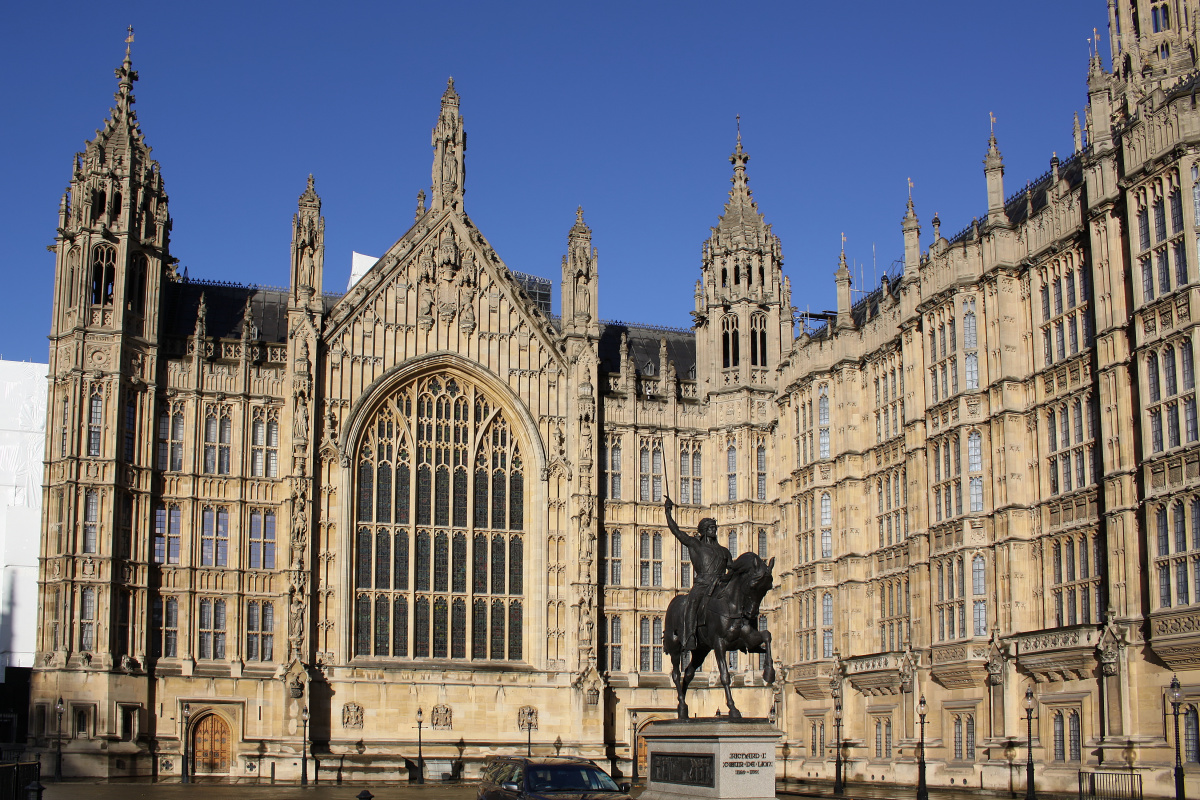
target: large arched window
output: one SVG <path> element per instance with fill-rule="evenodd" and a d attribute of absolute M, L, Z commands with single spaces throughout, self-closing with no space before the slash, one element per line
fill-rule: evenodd
<path fill-rule="evenodd" d="M 501 660 L 522 660 L 525 490 L 522 452 L 509 420 L 481 388 L 461 377 L 441 374 L 416 380 L 387 399 L 371 416 L 357 449 L 355 465 L 355 655 L 393 658 Z"/>

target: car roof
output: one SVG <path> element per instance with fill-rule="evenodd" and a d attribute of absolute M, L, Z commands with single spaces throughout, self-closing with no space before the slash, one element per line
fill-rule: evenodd
<path fill-rule="evenodd" d="M 494 756 L 489 759 L 494 761 L 517 762 L 534 766 L 542 766 L 580 764 L 595 766 L 595 762 L 581 757 L 565 756 L 544 756 L 536 757 L 524 756 Z"/>

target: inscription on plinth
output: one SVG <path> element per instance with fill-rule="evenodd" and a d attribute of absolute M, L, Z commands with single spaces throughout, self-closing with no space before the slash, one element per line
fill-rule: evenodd
<path fill-rule="evenodd" d="M 699 755 L 672 753 L 652 753 L 650 763 L 650 781 L 693 786 L 714 787 L 714 757 L 710 755 Z"/>
<path fill-rule="evenodd" d="M 640 800 L 695 800 L 701 798 L 716 800 L 772 800 L 775 796 L 775 745 L 782 733 L 764 720 L 698 719 L 689 721 L 666 721 L 653 723 L 642 731 L 649 757 L 649 775 L 646 789 Z"/>

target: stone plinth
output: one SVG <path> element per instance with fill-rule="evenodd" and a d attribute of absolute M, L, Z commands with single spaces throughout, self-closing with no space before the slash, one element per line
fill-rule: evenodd
<path fill-rule="evenodd" d="M 640 800 L 693 800 L 697 798 L 712 798 L 744 800 L 773 800 L 775 796 L 775 761 L 776 743 L 783 733 L 764 719 L 733 720 L 720 717 L 682 721 L 672 720 L 651 723 L 642 733 L 646 743 L 648 759 L 648 782 Z"/>

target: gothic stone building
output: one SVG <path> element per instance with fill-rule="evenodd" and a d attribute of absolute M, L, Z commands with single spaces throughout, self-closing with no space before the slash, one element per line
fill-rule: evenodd
<path fill-rule="evenodd" d="M 981 185 L 987 213 L 948 239 L 935 215 L 925 242 L 911 198 L 902 222 L 903 264 L 854 304 L 844 256 L 836 271 L 837 314 L 796 334 L 780 244 L 752 201 L 740 138 L 726 208 L 704 247 L 691 331 L 601 322 L 597 260 L 581 211 L 566 236 L 560 316 L 550 314 L 548 281 L 511 272 L 463 210 L 465 132 L 453 83 L 441 98 L 428 206 L 422 192 L 413 225 L 345 295 L 325 291 L 322 205 L 310 178 L 295 215 L 287 290 L 189 281 L 170 254 L 167 194 L 132 110 L 134 74 L 127 54 L 110 120 L 74 163 L 57 231 L 38 654 L 30 734 L 48 758 L 61 741 L 68 775 L 179 776 L 185 744 L 197 773 L 295 779 L 306 730 L 323 775 L 392 776 L 415 756 L 420 710 L 429 772 L 474 774 L 482 757 L 523 747 L 606 759 L 621 775 L 644 773 L 638 730 L 675 708 L 660 641 L 666 603 L 691 581 L 690 564 L 665 527 L 661 501 L 670 492 L 685 528 L 713 515 L 730 549 L 776 556 L 776 581 L 759 622 L 774 631 L 780 680 L 763 685 L 758 655 L 734 660 L 736 693 L 747 714 L 773 717 L 786 733 L 777 755 L 781 777 L 830 776 L 839 743 L 853 781 L 914 782 L 922 698 L 931 784 L 1018 787 L 1028 742 L 1044 789 L 1074 790 L 1078 770 L 1138 771 L 1149 794 L 1167 794 L 1176 742 L 1167 683 L 1179 674 L 1182 749 L 1192 787 L 1200 780 L 1200 460 L 1192 299 L 1200 305 L 1200 114 L 1196 107 L 1197 1 L 1109 2 L 1112 71 L 1091 56 L 1085 122 L 1076 125 L 1075 152 L 1009 197 L 996 136 L 988 142 Z M 695 682 L 694 712 L 714 714 L 721 701 L 711 663 Z M 1026 692 L 1033 696 L 1033 741 L 1026 740 Z"/>

